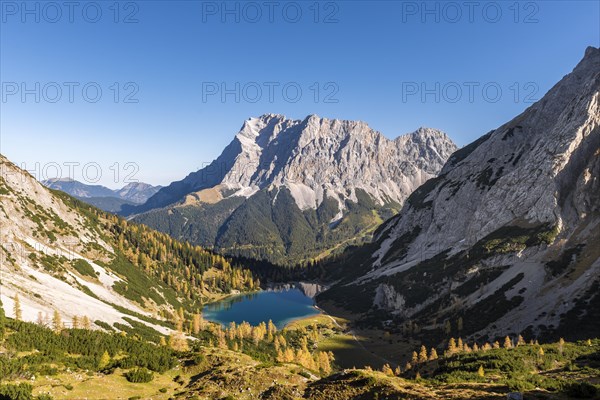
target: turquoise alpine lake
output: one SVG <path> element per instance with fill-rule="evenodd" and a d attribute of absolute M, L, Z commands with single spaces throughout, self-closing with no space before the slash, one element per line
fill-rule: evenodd
<path fill-rule="evenodd" d="M 279 330 L 291 321 L 320 313 L 314 304 L 313 300 L 297 288 L 287 288 L 279 290 L 267 290 L 249 294 L 238 295 L 224 299 L 224 300 L 206 305 L 203 310 L 203 318 L 226 326 L 233 322 L 237 324 L 245 322 L 255 325 L 272 320 Z"/>

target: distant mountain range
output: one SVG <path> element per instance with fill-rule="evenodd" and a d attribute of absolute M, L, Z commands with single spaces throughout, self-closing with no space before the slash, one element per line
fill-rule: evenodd
<path fill-rule="evenodd" d="M 600 332 L 600 97 L 600 49 L 589 47 L 581 62 L 540 100 L 514 119 L 453 154 L 437 177 L 426 182 L 409 197 L 400 213 L 379 227 L 373 243 L 350 252 L 328 267 L 335 285 L 318 298 L 321 304 L 335 304 L 367 319 L 376 314 L 390 326 L 404 326 L 405 332 L 418 332 L 419 337 L 439 339 L 458 336 L 480 338 L 518 334 L 550 340 L 561 336 L 577 339 L 599 336 Z"/>
<path fill-rule="evenodd" d="M 113 190 L 101 185 L 88 185 L 72 179 L 66 178 L 56 178 L 42 181 L 45 186 L 49 188 L 63 191 L 86 202 L 106 211 L 113 212 L 118 212 L 124 204 L 131 205 L 140 204 L 145 202 L 153 195 L 160 190 L 161 186 L 154 186 L 140 182 L 133 182 L 126 185 L 122 189 Z"/>
<path fill-rule="evenodd" d="M 319 258 L 340 250 L 350 244 L 364 242 L 379 224 L 396 213 L 413 190 L 429 179 L 436 176 L 447 159 L 457 148 L 447 135 L 435 129 L 421 128 L 415 132 L 390 140 L 363 122 L 328 119 L 312 115 L 302 120 L 292 120 L 280 115 L 269 114 L 247 120 L 232 141 L 212 164 L 160 190 L 145 203 L 137 206 L 123 205 L 121 213 L 174 237 L 213 248 L 224 253 L 268 260 L 279 263 L 291 263 Z"/>

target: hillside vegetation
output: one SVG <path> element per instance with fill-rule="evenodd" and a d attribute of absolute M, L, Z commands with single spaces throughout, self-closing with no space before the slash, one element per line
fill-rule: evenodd
<path fill-rule="evenodd" d="M 524 392 L 527 399 L 553 399 L 598 398 L 600 378 L 600 340 L 590 340 L 574 343 L 526 344 L 520 339 L 515 343 L 477 347 L 466 343 L 456 344 L 445 352 L 416 354 L 412 364 L 394 369 L 386 365 L 379 372 L 372 369 L 338 369 L 330 354 L 316 350 L 320 342 L 335 332 L 326 324 L 307 321 L 279 331 L 271 323 L 253 327 L 247 324 L 233 325 L 226 329 L 202 320 L 191 341 L 178 337 L 159 337 L 156 342 L 145 339 L 142 331 L 129 334 L 75 329 L 53 330 L 45 327 L 0 317 L 0 326 L 4 338 L 0 345 L 0 399 L 103 399 L 109 390 L 113 399 L 298 399 L 302 398 L 315 399 L 504 399 L 509 391 Z"/>
<path fill-rule="evenodd" d="M 27 173 L 0 156 L 2 175 L 0 179 L 0 217 L 2 224 L 0 254 L 2 261 L 2 301 L 9 306 L 7 310 L 8 315 L 19 320 L 40 322 L 53 326 L 59 318 L 60 324 L 72 327 L 84 325 L 99 328 L 126 331 L 138 324 L 147 325 L 164 333 L 184 325 L 186 330 L 205 303 L 239 292 L 251 292 L 259 289 L 260 281 L 241 263 L 136 224 L 93 207 L 62 192 L 47 189 Z"/>
<path fill-rule="evenodd" d="M 274 190 L 261 190 L 247 200 L 241 197 L 231 197 L 214 204 L 202 203 L 155 210 L 136 216 L 134 220 L 177 238 L 182 238 L 192 243 L 215 249 L 220 253 L 236 257 L 245 257 L 289 266 L 299 263 L 306 264 L 333 253 L 338 253 L 349 245 L 363 243 L 371 238 L 371 234 L 379 224 L 396 213 L 400 208 L 400 204 L 392 201 L 380 206 L 364 190 L 356 189 L 356 201 L 346 200 L 344 216 L 332 223 L 339 211 L 338 201 L 328 197 L 315 209 L 309 208 L 303 211 L 297 206 L 287 187 Z"/>
<path fill-rule="evenodd" d="M 121 218 L 94 208 L 57 190 L 54 194 L 61 197 L 73 210 L 86 216 L 90 228 L 96 230 L 98 234 L 116 249 L 117 256 L 107 266 L 132 278 L 124 292 L 140 301 L 149 291 L 144 275 L 158 280 L 164 285 L 172 289 L 190 305 L 198 304 L 211 299 L 220 293 L 229 294 L 231 290 L 250 291 L 258 289 L 260 284 L 248 270 L 239 265 L 232 265 L 232 260 L 196 246 L 175 240 L 168 235 L 153 230 L 143 225 L 128 222 Z M 139 272 L 127 269 L 131 266 Z"/>

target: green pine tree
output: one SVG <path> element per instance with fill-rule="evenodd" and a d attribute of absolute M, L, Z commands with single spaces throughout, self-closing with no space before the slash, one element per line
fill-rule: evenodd
<path fill-rule="evenodd" d="M 1 342 L 4 338 L 5 326 L 5 315 L 1 300 L 0 301 L 0 340 Z"/>

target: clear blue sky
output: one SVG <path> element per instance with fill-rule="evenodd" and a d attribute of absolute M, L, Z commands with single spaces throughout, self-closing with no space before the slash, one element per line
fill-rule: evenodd
<path fill-rule="evenodd" d="M 1 2 L 0 62 L 2 87 L 0 152 L 38 174 L 55 175 L 50 163 L 58 163 L 66 176 L 65 162 L 79 162 L 75 177 L 79 179 L 82 165 L 95 161 L 103 169 L 99 183 L 112 187 L 122 186 L 130 161 L 140 167 L 133 177 L 154 184 L 167 184 L 213 160 L 239 129 L 245 119 L 267 113 L 278 113 L 299 119 L 314 113 L 324 117 L 363 120 L 390 138 L 427 126 L 444 130 L 462 146 L 517 115 L 575 66 L 587 46 L 600 44 L 599 1 L 542 1 L 513 3 L 481 1 L 472 11 L 466 2 L 427 2 L 396 2 L 352 1 L 330 2 L 278 2 L 272 12 L 264 2 L 227 2 L 233 14 L 224 13 L 220 2 L 180 1 L 119 2 L 118 15 L 112 1 L 82 2 L 72 10 L 29 1 L 25 11 L 21 2 Z M 233 90 L 239 81 L 239 103 L 231 93 L 222 101 L 220 93 L 211 95 L 206 91 L 224 85 Z M 439 84 L 439 103 L 433 92 L 421 98 L 421 84 L 433 90 Z M 137 103 L 125 103 L 126 96 L 136 90 Z M 68 81 L 77 83 L 70 102 Z M 294 103 L 296 86 L 302 88 L 302 95 Z M 103 94 L 94 104 L 96 86 Z M 114 165 L 117 161 L 120 173 L 115 182 Z M 91 182 L 96 172 L 93 167 L 87 171 Z M 267 85 L 275 85 L 272 102 Z M 468 85 L 475 85 L 471 102 Z M 498 86 L 503 94 L 494 101 Z M 56 85 L 61 87 L 61 97 L 57 97 Z M 89 82 L 86 97 L 81 90 Z M 24 88 L 33 91 L 22 98 Z M 120 87 L 116 103 L 116 83 Z M 282 88 L 287 83 L 287 99 Z M 255 86 L 263 88 L 259 97 Z"/>

